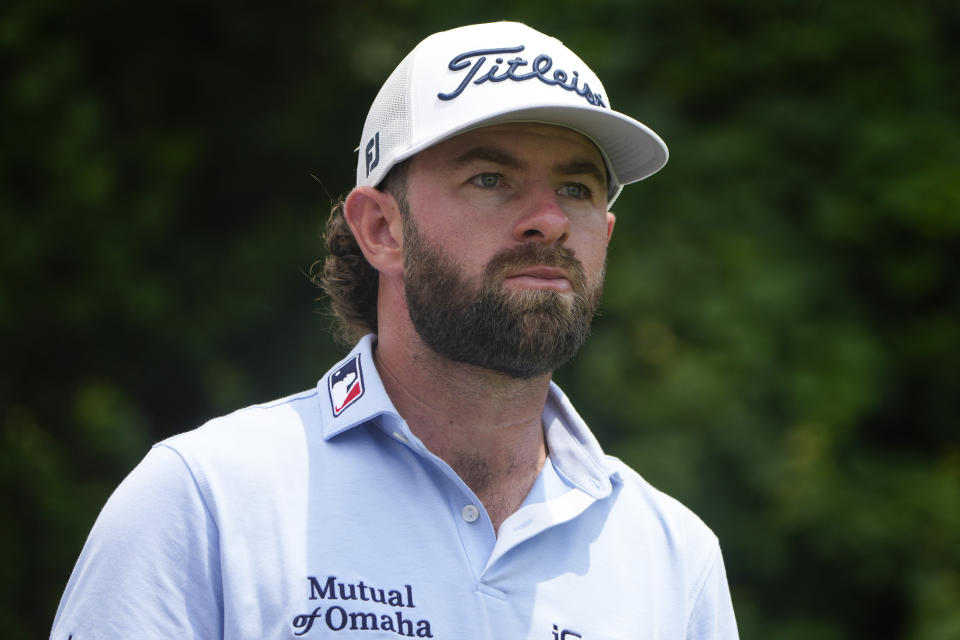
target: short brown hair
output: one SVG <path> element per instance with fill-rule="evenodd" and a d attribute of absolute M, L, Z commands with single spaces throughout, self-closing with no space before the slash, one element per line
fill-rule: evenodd
<path fill-rule="evenodd" d="M 379 273 L 365 258 L 344 216 L 345 199 L 341 198 L 332 207 L 323 236 L 327 251 L 318 274 L 312 267 L 310 277 L 324 292 L 329 299 L 334 320 L 333 332 L 335 337 L 345 345 L 351 346 L 365 334 L 378 332 L 377 301 L 379 282 Z M 406 200 L 408 161 L 404 161 L 394 166 L 377 188 L 384 192 L 392 194 L 397 201 L 402 215 L 406 216 L 408 212 Z M 321 265 L 319 260 L 313 267 Z"/>

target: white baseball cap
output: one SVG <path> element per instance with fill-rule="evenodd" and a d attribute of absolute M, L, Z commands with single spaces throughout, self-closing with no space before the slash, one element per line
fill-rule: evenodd
<path fill-rule="evenodd" d="M 608 204 L 612 204 L 624 185 L 644 179 L 666 165 L 669 150 L 657 134 L 643 124 L 610 108 L 610 101 L 598 78 L 577 55 L 556 39 L 517 22 L 498 22 L 466 26 L 434 34 L 421 41 L 400 63 L 381 88 L 368 113 L 358 151 L 357 186 L 377 186 L 394 165 L 435 144 L 469 130 L 496 123 L 513 122 L 533 122 L 560 125 L 577 131 L 595 142 L 607 165 L 609 176 Z"/>

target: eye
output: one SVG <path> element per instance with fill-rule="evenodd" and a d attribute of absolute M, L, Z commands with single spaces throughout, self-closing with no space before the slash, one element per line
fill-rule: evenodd
<path fill-rule="evenodd" d="M 482 173 L 471 178 L 470 182 L 476 186 L 487 189 L 495 188 L 501 185 L 502 179 L 502 175 L 494 172 L 490 172 L 488 173 Z"/>
<path fill-rule="evenodd" d="M 591 190 L 585 185 L 581 183 L 566 183 L 557 191 L 562 195 L 576 199 L 586 200 L 590 198 L 592 194 Z"/>

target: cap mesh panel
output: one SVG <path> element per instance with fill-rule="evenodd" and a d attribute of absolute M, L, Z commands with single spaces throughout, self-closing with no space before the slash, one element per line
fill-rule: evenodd
<path fill-rule="evenodd" d="M 410 89 L 410 70 L 412 66 L 412 56 L 408 55 L 388 78 L 375 99 L 368 116 L 365 128 L 364 146 L 378 131 L 380 135 L 380 163 L 369 177 L 358 175 L 358 183 L 373 184 L 372 180 L 379 182 L 392 164 L 395 155 L 409 146 L 411 133 L 411 122 L 409 93 Z"/>

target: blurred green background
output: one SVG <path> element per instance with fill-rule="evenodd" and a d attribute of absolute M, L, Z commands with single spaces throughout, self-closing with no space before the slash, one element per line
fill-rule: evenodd
<path fill-rule="evenodd" d="M 522 20 L 565 41 L 599 73 L 614 106 L 652 126 L 669 144 L 672 158 L 660 175 L 627 189 L 619 201 L 604 310 L 586 350 L 556 375 L 610 452 L 624 458 L 656 486 L 689 504 L 721 537 L 743 638 L 898 638 L 942 640 L 960 639 L 960 192 L 960 5 L 956 1 L 774 2 L 756 0 L 442 3 L 415 0 L 275 3 L 12 0 L 0 10 L 0 469 L 3 521 L 0 543 L 0 635 L 12 639 L 46 636 L 70 570 L 104 499 L 154 442 L 238 407 L 308 388 L 343 352 L 328 336 L 329 321 L 305 273 L 321 254 L 319 235 L 332 198 L 350 189 L 362 119 L 382 80 L 417 40 L 441 28 L 505 18 Z"/>

